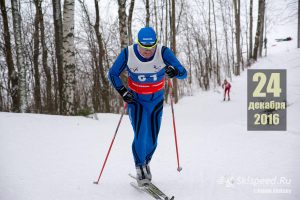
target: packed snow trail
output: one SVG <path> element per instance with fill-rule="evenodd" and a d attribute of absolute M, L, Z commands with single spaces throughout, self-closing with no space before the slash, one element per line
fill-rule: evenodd
<path fill-rule="evenodd" d="M 173 134 L 171 108 L 167 105 L 164 109 L 163 119 L 157 151 L 153 158 L 151 165 L 154 183 L 169 193 L 175 195 L 177 199 L 193 200 L 202 199 L 279 199 L 299 199 L 299 185 L 300 129 L 299 121 L 300 99 L 299 87 L 300 67 L 300 49 L 292 49 L 272 54 L 256 63 L 252 68 L 263 68 L 272 66 L 279 68 L 287 68 L 288 112 L 287 131 L 271 132 L 247 132 L 246 127 L 247 94 L 246 72 L 232 80 L 232 86 L 231 101 L 222 102 L 222 88 L 211 92 L 203 92 L 197 93 L 193 96 L 183 98 L 175 107 L 175 113 L 181 162 L 183 169 L 180 173 L 176 170 L 177 166 Z M 0 113 L 0 196 L 1 200 L 21 200 L 86 199 L 90 200 L 107 199 L 148 199 L 144 195 L 134 190 L 129 184 L 128 172 L 134 173 L 134 166 L 131 151 L 131 144 L 133 136 L 128 116 L 124 118 L 99 185 L 91 184 L 96 179 L 111 140 L 120 115 L 110 114 L 98 114 L 99 121 L 82 117 L 69 117 L 29 114 Z M 275 187 L 291 189 L 291 194 L 264 194 L 254 192 L 262 185 L 239 184 L 237 177 L 266 178 L 283 177 L 292 180 L 291 184 L 280 185 Z"/>

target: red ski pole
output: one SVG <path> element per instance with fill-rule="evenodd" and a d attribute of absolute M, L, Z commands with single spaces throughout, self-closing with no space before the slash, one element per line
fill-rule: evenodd
<path fill-rule="evenodd" d="M 97 181 L 93 182 L 94 184 L 98 184 L 102 174 L 107 161 L 109 155 L 113 144 L 115 139 L 120 125 L 124 114 L 127 107 L 127 103 L 125 103 L 124 106 L 123 111 L 122 113 L 116 129 L 112 140 L 108 151 L 104 162 L 101 169 L 99 176 Z"/>
<path fill-rule="evenodd" d="M 169 92 L 171 104 L 172 113 L 173 123 L 174 132 L 175 144 L 176 148 L 177 162 L 177 170 L 179 173 L 182 169 L 181 165 L 180 167 L 179 157 L 179 153 L 177 140 L 176 127 L 174 112 L 173 103 L 172 87 L 173 88 L 170 78 L 168 81 L 169 88 Z"/>

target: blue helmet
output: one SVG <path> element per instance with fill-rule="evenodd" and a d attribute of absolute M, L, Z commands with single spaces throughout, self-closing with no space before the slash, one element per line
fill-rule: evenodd
<path fill-rule="evenodd" d="M 142 46 L 143 47 L 147 48 L 151 48 L 155 46 L 156 46 L 157 42 L 157 37 L 155 32 L 153 28 L 151 27 L 144 27 L 146 28 L 141 28 L 139 32 L 138 33 L 138 44 Z"/>

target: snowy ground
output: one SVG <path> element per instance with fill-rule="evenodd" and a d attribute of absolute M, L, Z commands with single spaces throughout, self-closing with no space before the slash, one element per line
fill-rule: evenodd
<path fill-rule="evenodd" d="M 277 44 L 269 48 L 268 56 L 260 60 L 251 68 L 270 68 L 287 69 L 288 116 L 287 131 L 275 132 L 247 132 L 247 98 L 246 71 L 232 81 L 232 101 L 223 103 L 221 93 L 217 91 L 211 92 L 200 92 L 190 97 L 183 98 L 175 108 L 181 163 L 183 169 L 180 174 L 176 170 L 176 158 L 171 119 L 171 110 L 169 105 L 165 106 L 158 148 L 151 164 L 154 182 L 169 194 L 175 195 L 176 199 L 193 200 L 201 199 L 206 200 L 255 200 L 264 200 L 268 199 L 277 200 L 295 200 L 300 199 L 300 174 L 299 170 L 300 162 L 300 126 L 299 122 L 300 98 L 300 50 L 295 48 L 295 42 L 276 43 L 270 39 L 269 44 Z M 114 132 L 120 115 L 108 114 L 98 114 L 99 121 L 82 117 L 68 117 L 28 114 L 0 113 L 0 200 L 7 200 L 97 200 L 101 199 L 110 200 L 125 200 L 152 199 L 144 194 L 138 192 L 129 185 L 130 179 L 127 174 L 134 171 L 133 159 L 131 153 L 131 143 L 133 136 L 128 116 L 124 118 L 107 164 L 99 185 L 92 184 L 97 178 Z M 271 181 L 259 184 L 258 180 Z M 257 185 L 250 181 L 256 180 Z M 270 192 L 269 189 L 277 189 Z M 276 183 L 272 184 L 275 179 Z"/>

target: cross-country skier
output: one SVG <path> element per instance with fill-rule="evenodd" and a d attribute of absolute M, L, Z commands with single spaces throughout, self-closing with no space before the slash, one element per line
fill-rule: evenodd
<path fill-rule="evenodd" d="M 224 99 L 223 99 L 225 102 L 226 98 L 226 94 L 227 92 L 228 100 L 229 102 L 230 100 L 230 92 L 231 84 L 225 79 L 222 85 L 222 87 L 224 90 Z"/>
<path fill-rule="evenodd" d="M 113 64 L 108 74 L 110 82 L 122 97 L 124 101 L 128 103 L 128 112 L 134 132 L 134 139 L 132 145 L 132 151 L 135 163 L 137 175 L 138 185 L 142 186 L 151 181 L 152 177 L 150 170 L 149 164 L 157 146 L 157 141 L 160 128 L 163 108 L 164 94 L 165 74 L 169 78 L 174 78 L 183 79 L 187 77 L 187 72 L 169 48 L 158 44 L 156 33 L 151 27 L 144 27 L 138 33 L 138 38 L 137 43 L 123 49 Z M 120 74 L 126 69 L 128 73 L 128 87 L 125 87 L 120 78 Z"/>

